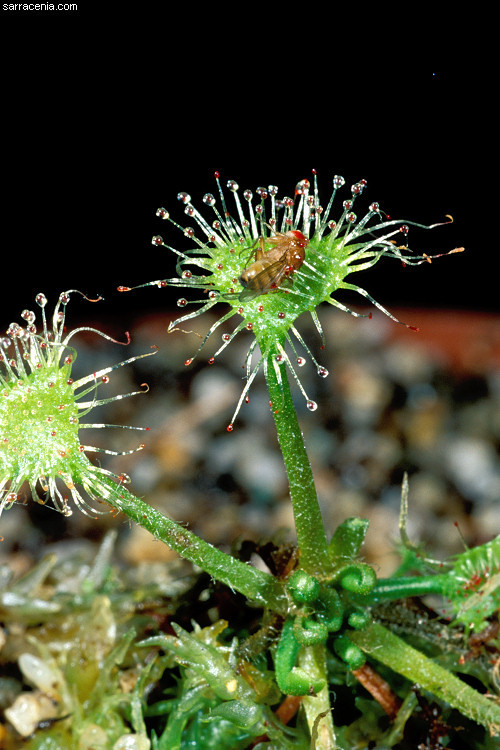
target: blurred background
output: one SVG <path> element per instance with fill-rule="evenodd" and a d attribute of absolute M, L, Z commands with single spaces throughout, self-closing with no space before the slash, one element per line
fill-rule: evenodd
<path fill-rule="evenodd" d="M 72 17 L 8 16 L 4 29 L 12 44 L 4 101 L 1 330 L 43 291 L 53 305 L 61 291 L 74 288 L 103 301 L 93 304 L 74 296 L 68 309 L 67 326 L 92 325 L 123 341 L 128 330 L 133 340 L 127 350 L 83 333 L 75 372 L 84 374 L 157 345 L 160 353 L 113 374 L 109 390 L 119 394 L 147 381 L 151 392 L 104 408 L 101 420 L 151 426 L 144 451 L 102 464 L 132 474 L 132 491 L 222 547 L 239 535 L 256 539 L 282 528 L 293 538 L 287 488 L 262 378 L 258 378 L 231 434 L 225 432 L 243 385 L 241 368 L 249 340 L 235 341 L 210 369 L 205 365 L 217 343 L 210 343 L 191 369 L 182 364 L 199 346 L 196 336 L 165 333 L 169 322 L 178 315 L 176 290 L 148 287 L 123 295 L 116 289 L 174 275 L 174 260 L 150 241 L 159 232 L 168 243 L 185 248 L 183 235 L 156 217 L 156 208 L 163 205 L 182 226 L 186 221 L 176 193 L 187 190 L 198 207 L 205 192 L 215 192 L 214 171 L 246 188 L 276 184 L 284 195 L 316 168 L 323 205 L 327 202 L 334 173 L 346 177 L 345 199 L 350 184 L 364 178 L 369 184 L 357 207 L 358 216 L 374 200 L 392 217 L 432 224 L 452 215 L 455 223 L 429 231 L 411 229 L 408 242 L 415 252 L 439 253 L 463 245 L 467 252 L 410 269 L 385 261 L 357 280 L 397 317 L 421 329 L 417 334 L 373 311 L 373 320 L 360 320 L 330 309 L 319 311 L 328 344 L 324 352 L 308 319 L 298 325 L 312 350 L 331 373 L 322 381 L 309 366 L 300 371 L 305 387 L 320 407 L 311 415 L 297 392 L 297 403 L 327 525 L 331 530 L 348 515 L 363 515 L 372 519 L 366 554 L 385 574 L 393 568 L 402 472 L 410 473 L 410 537 L 426 541 L 434 554 L 444 556 L 464 549 L 455 522 L 470 545 L 499 534 L 500 332 L 494 227 L 497 185 L 491 164 L 495 154 L 491 106 L 492 72 L 480 59 L 445 55 L 439 27 L 427 28 L 420 53 L 414 57 L 406 41 L 395 44 L 389 29 L 380 28 L 380 48 L 393 44 L 387 63 L 369 47 L 344 46 L 334 39 L 335 28 L 318 24 L 313 35 L 299 25 L 278 35 L 270 23 L 242 28 L 227 16 L 190 18 L 186 7 L 175 20 L 152 6 L 138 15 L 106 15 L 106 23 L 82 7 Z M 40 545 L 62 539 L 97 540 L 116 519 L 95 522 L 75 513 L 70 520 L 27 503 L 3 515 L 1 555 L 14 555 L 21 562 L 39 554 Z M 119 520 L 125 559 L 160 558 L 169 552 Z M 116 431 L 95 436 L 96 445 L 133 447 L 135 434 Z M 189 326 L 203 334 L 215 320 L 207 314 Z M 344 294 L 342 301 L 363 313 L 362 300 Z"/>

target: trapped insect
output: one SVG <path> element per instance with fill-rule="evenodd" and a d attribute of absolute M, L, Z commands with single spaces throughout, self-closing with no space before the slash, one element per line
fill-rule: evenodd
<path fill-rule="evenodd" d="M 277 232 L 270 238 L 259 237 L 259 246 L 255 252 L 255 259 L 242 273 L 239 280 L 245 288 L 238 297 L 240 301 L 250 300 L 260 295 L 279 288 L 285 280 L 290 279 L 295 271 L 299 270 L 305 260 L 305 249 L 310 241 L 298 230 L 291 230 L 285 233 Z M 275 245 L 271 250 L 265 251 L 265 243 Z"/>

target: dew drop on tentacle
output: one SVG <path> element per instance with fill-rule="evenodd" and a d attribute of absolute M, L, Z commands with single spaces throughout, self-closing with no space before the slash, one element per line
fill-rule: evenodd
<path fill-rule="evenodd" d="M 26 309 L 21 313 L 21 317 L 29 323 L 33 323 L 35 319 L 35 313 L 32 311 Z"/>
<path fill-rule="evenodd" d="M 367 180 L 363 179 L 358 182 L 352 185 L 351 187 L 351 191 L 354 196 L 360 195 L 367 184 Z"/>
<path fill-rule="evenodd" d="M 306 195 L 308 192 L 310 187 L 310 183 L 308 179 L 303 179 L 296 184 L 295 190 L 295 194 L 298 195 Z"/>
<path fill-rule="evenodd" d="M 308 400 L 306 405 L 309 410 L 314 412 L 315 411 L 317 410 L 318 406 L 316 402 L 312 400 Z"/>

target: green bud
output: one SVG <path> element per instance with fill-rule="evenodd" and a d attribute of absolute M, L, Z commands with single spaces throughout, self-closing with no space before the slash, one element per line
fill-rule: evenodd
<path fill-rule="evenodd" d="M 318 596 L 320 592 L 320 585 L 318 580 L 303 570 L 297 570 L 292 573 L 287 582 L 286 586 L 293 600 L 297 604 L 303 604 L 312 603 Z"/>

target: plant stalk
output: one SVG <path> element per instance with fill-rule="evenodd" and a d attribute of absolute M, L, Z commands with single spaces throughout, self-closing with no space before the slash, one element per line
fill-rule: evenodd
<path fill-rule="evenodd" d="M 311 735 L 311 746 L 318 750 L 333 750 L 337 747 L 328 687 L 328 677 L 326 667 L 326 650 L 324 644 L 318 644 L 314 646 L 302 649 L 299 656 L 299 664 L 312 678 L 324 679 L 326 683 L 325 687 L 314 696 L 304 696 L 303 704 Z"/>
<path fill-rule="evenodd" d="M 478 692 L 432 659 L 407 644 L 380 624 L 374 623 L 364 630 L 349 631 L 349 638 L 369 655 L 433 694 L 476 722 L 489 728 L 491 732 L 497 734 L 500 728 L 500 706 L 492 699 Z"/>
<path fill-rule="evenodd" d="M 275 577 L 241 561 L 216 548 L 187 529 L 181 526 L 132 494 L 122 486 L 119 490 L 106 498 L 108 503 L 122 512 L 130 519 L 149 531 L 154 537 L 166 544 L 184 558 L 201 568 L 215 579 L 238 591 L 251 600 L 280 614 L 287 614 L 288 603 L 283 586 Z"/>
<path fill-rule="evenodd" d="M 436 574 L 429 576 L 399 577 L 384 579 L 379 579 L 370 595 L 370 599 L 374 602 L 385 600 L 395 600 L 415 596 L 423 596 L 431 594 L 439 594 L 445 597 L 450 587 L 450 574 Z"/>
<path fill-rule="evenodd" d="M 269 354 L 265 370 L 271 405 L 279 442 L 288 478 L 300 556 L 300 565 L 305 571 L 320 578 L 328 576 L 331 566 L 327 548 L 327 540 L 316 491 L 313 476 L 293 402 L 285 367 L 280 367 L 281 378 L 279 383 L 272 354 Z"/>

